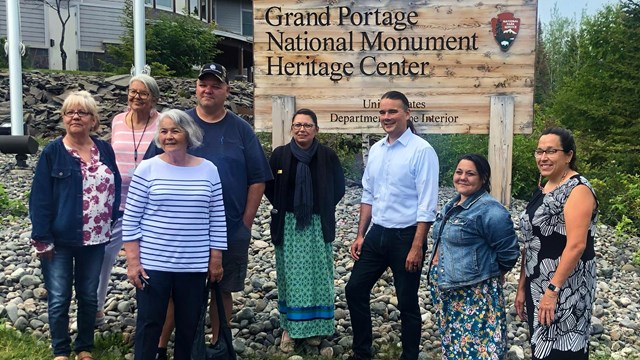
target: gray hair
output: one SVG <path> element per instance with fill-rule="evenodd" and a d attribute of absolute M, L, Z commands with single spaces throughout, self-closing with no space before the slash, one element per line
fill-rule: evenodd
<path fill-rule="evenodd" d="M 130 78 L 129 85 L 136 81 L 142 82 L 156 101 L 160 98 L 160 91 L 157 83 L 155 79 L 149 75 L 143 74 L 139 74 Z"/>
<path fill-rule="evenodd" d="M 160 114 L 158 119 L 159 123 L 164 119 L 168 118 L 173 121 L 175 125 L 183 130 L 187 137 L 188 149 L 199 147 L 202 143 L 203 139 L 203 133 L 199 126 L 195 122 L 195 120 L 184 111 L 176 109 L 170 109 Z M 155 144 L 160 148 L 162 147 L 159 141 L 160 128 L 159 124 L 155 132 L 154 140 Z"/>

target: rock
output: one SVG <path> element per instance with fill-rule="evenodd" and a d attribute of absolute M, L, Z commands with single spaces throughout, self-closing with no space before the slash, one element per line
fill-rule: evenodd
<path fill-rule="evenodd" d="M 626 264 L 620 269 L 623 271 L 633 272 L 637 271 L 636 267 L 634 265 L 630 264 Z"/>
<path fill-rule="evenodd" d="M 591 330 L 591 335 L 595 335 L 602 334 L 604 331 L 604 327 L 601 320 L 600 319 L 596 317 L 592 317 Z"/>
<path fill-rule="evenodd" d="M 24 317 L 20 316 L 13 324 L 15 329 L 19 331 L 23 331 L 26 330 L 29 325 L 29 324 L 28 320 Z"/>
<path fill-rule="evenodd" d="M 638 328 L 638 324 L 635 322 L 631 320 L 627 319 L 624 319 L 619 322 L 620 326 L 622 326 L 630 329 L 637 330 Z"/>
<path fill-rule="evenodd" d="M 620 306 L 622 307 L 626 307 L 633 303 L 632 302 L 628 297 L 622 297 L 620 298 L 614 299 L 614 302 Z"/>
<path fill-rule="evenodd" d="M 256 240 L 253 242 L 253 246 L 259 249 L 262 249 L 267 248 L 270 246 L 269 243 L 266 242 L 261 240 Z"/>
<path fill-rule="evenodd" d="M 12 323 L 16 322 L 18 318 L 18 309 L 16 304 L 14 303 L 8 303 L 5 309 L 7 314 L 7 316 Z"/>
<path fill-rule="evenodd" d="M 515 345 L 514 345 L 509 348 L 506 358 L 507 357 L 508 360 L 524 360 L 525 358 L 524 351 L 522 347 Z"/>
<path fill-rule="evenodd" d="M 25 287 L 37 286 L 41 284 L 42 282 L 39 277 L 32 275 L 25 275 L 20 278 L 20 284 Z"/>
<path fill-rule="evenodd" d="M 236 317 L 238 321 L 247 320 L 251 320 L 253 319 L 255 315 L 252 309 L 248 308 L 245 308 L 241 310 L 236 314 Z"/>

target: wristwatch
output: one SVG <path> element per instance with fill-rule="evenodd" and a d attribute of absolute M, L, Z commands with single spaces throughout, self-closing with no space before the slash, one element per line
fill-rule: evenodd
<path fill-rule="evenodd" d="M 548 288 L 550 290 L 556 293 L 559 293 L 560 292 L 560 288 L 551 283 L 549 283 Z"/>

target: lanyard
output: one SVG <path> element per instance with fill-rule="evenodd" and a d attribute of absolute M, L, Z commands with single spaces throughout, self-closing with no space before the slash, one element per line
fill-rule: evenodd
<path fill-rule="evenodd" d="M 138 151 L 138 149 L 141 143 L 147 128 L 148 122 L 149 124 L 150 119 L 147 119 L 142 134 L 136 145 L 135 133 L 133 121 L 133 116 L 131 112 L 131 126 L 132 136 L 134 147 L 134 169 L 137 165 Z"/>

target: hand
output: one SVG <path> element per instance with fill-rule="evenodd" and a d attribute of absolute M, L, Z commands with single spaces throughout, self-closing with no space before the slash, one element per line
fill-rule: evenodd
<path fill-rule="evenodd" d="M 141 280 L 140 281 L 140 276 L 144 277 L 145 279 L 149 279 L 149 277 L 146 273 L 141 264 L 138 263 L 137 265 L 127 265 L 127 275 L 128 279 L 135 287 L 139 289 L 143 289 L 143 284 Z"/>
<path fill-rule="evenodd" d="M 51 250 L 40 253 L 37 254 L 37 255 L 41 260 L 44 259 L 51 261 L 53 258 L 54 253 L 54 249 L 51 249 Z"/>
<path fill-rule="evenodd" d="M 517 314 L 521 320 L 522 321 L 527 321 L 527 316 L 525 306 L 525 291 L 524 289 L 520 289 L 518 288 L 516 292 L 515 303 L 515 307 Z"/>
<path fill-rule="evenodd" d="M 422 247 L 414 247 L 412 246 L 406 259 L 405 268 L 407 272 L 412 272 L 421 271 L 423 263 L 423 258 Z"/>
<path fill-rule="evenodd" d="M 558 298 L 558 294 L 550 290 L 546 290 L 540 300 L 538 311 L 539 318 L 538 319 L 541 324 L 549 327 L 555 318 L 555 311 Z"/>
<path fill-rule="evenodd" d="M 247 228 L 251 233 L 253 222 L 253 218 L 247 219 L 246 219 L 243 218 L 242 222 L 246 229 Z"/>
<path fill-rule="evenodd" d="M 350 253 L 351 257 L 356 261 L 358 261 L 361 253 L 362 248 L 364 241 L 364 237 L 360 235 L 359 234 L 356 238 L 356 239 L 352 245 L 351 244 Z"/>
<path fill-rule="evenodd" d="M 222 252 L 219 250 L 213 250 L 212 248 L 210 255 L 209 263 L 208 268 L 208 272 L 209 280 L 213 282 L 219 282 L 223 277 L 222 256 Z"/>

